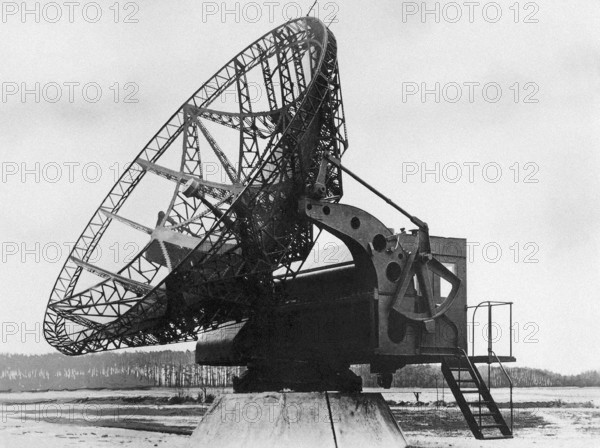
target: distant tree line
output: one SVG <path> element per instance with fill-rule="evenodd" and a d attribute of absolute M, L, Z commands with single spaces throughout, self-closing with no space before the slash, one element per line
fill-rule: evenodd
<path fill-rule="evenodd" d="M 588 371 L 574 375 L 563 375 L 546 370 L 523 367 L 506 368 L 514 387 L 600 387 L 600 371 Z M 408 365 L 394 373 L 392 387 L 406 387 L 429 388 L 441 387 L 445 380 L 439 365 Z M 509 381 L 499 367 L 491 367 L 489 382 L 487 365 L 482 364 L 477 366 L 485 381 L 493 387 L 509 387 Z M 377 387 L 377 376 L 370 373 L 370 367 L 367 365 L 353 366 L 353 371 L 361 376 L 365 387 Z"/>
<path fill-rule="evenodd" d="M 221 367 L 201 366 L 194 363 L 194 353 L 190 351 L 167 351 L 156 352 L 109 352 L 77 357 L 69 357 L 57 353 L 41 355 L 0 355 L 0 391 L 20 391 L 92 388 L 180 387 L 230 387 L 233 377 L 243 374 L 244 367 Z M 590 371 L 575 375 L 563 375 L 545 370 L 516 367 L 507 369 L 516 387 L 600 387 L 600 371 Z M 442 387 L 444 380 L 439 365 L 408 365 L 394 374 L 393 387 L 412 387 L 421 388 Z M 377 387 L 376 375 L 370 373 L 368 365 L 353 366 L 354 371 L 361 376 L 365 387 Z M 490 379 L 493 387 L 508 387 L 508 380 L 498 368 L 491 368 Z M 480 371 L 487 381 L 487 367 L 481 364 Z"/>
<path fill-rule="evenodd" d="M 19 391 L 29 390 L 97 388 L 173 387 L 226 387 L 231 385 L 233 376 L 239 376 L 243 371 L 243 367 L 222 367 L 202 366 L 195 364 L 193 351 L 162 351 L 160 352 L 127 352 L 123 353 L 109 352 L 76 357 L 71 357 L 60 354 L 30 355 L 0 355 L 0 391 L 6 390 Z"/>

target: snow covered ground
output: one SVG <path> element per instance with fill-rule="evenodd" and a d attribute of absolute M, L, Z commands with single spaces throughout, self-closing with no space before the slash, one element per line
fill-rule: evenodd
<path fill-rule="evenodd" d="M 207 409 L 207 405 L 195 403 L 176 405 L 166 403 L 166 398 L 177 394 L 173 389 L 119 390 L 24 393 L 0 393 L 0 447 L 15 448 L 35 446 L 45 448 L 80 447 L 91 448 L 119 446 L 134 447 L 162 447 L 177 448 L 186 446 L 189 435 Z M 472 437 L 455 408 L 439 409 L 432 406 L 419 407 L 415 406 L 392 407 L 412 446 L 416 447 L 491 448 L 567 447 L 572 448 L 600 446 L 600 388 L 533 388 L 515 390 L 515 403 L 528 403 L 531 407 L 516 410 L 515 440 L 477 441 Z M 443 399 L 448 402 L 453 400 L 447 388 L 441 397 L 441 390 L 403 389 L 383 392 L 384 398 L 398 402 L 416 402 L 413 392 L 421 392 L 419 401 L 428 402 Z M 508 401 L 506 391 L 499 390 L 494 393 L 498 402 Z M 547 403 L 562 401 L 562 407 L 547 407 Z M 581 404 L 593 401 L 595 407 Z M 194 397 L 198 391 L 187 391 Z M 545 406 L 534 405 L 544 402 Z"/>

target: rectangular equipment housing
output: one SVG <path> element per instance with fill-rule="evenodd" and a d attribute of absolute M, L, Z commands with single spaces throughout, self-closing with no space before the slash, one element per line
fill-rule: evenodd
<path fill-rule="evenodd" d="M 300 275 L 285 286 L 290 298 L 288 303 L 278 308 L 267 331 L 251 338 L 252 332 L 241 334 L 243 326 L 239 326 L 237 330 L 230 329 L 212 332 L 201 336 L 196 349 L 196 361 L 201 364 L 216 365 L 243 365 L 254 356 L 259 357 L 265 355 L 310 360 L 328 359 L 343 363 L 356 364 L 387 362 L 406 364 L 417 363 L 440 362 L 440 357 L 458 348 L 467 349 L 466 240 L 461 238 L 446 238 L 432 236 L 431 243 L 433 256 L 450 268 L 463 281 L 452 305 L 443 317 L 436 319 L 434 331 L 430 333 L 423 331 L 423 325 L 408 323 L 404 338 L 400 341 L 390 339 L 388 323 L 391 296 L 379 295 L 376 290 L 365 291 L 361 284 L 361 275 L 354 266 L 336 268 Z M 441 303 L 449 290 L 436 276 L 433 280 L 434 297 Z M 416 236 L 409 234 L 399 234 L 400 244 L 407 247 L 415 243 Z"/>

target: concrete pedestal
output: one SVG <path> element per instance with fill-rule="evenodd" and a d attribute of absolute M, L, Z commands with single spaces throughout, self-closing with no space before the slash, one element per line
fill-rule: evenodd
<path fill-rule="evenodd" d="M 400 448 L 408 445 L 388 406 L 380 394 L 368 393 L 364 394 L 324 393 L 276 393 L 232 394 L 220 396 L 208 411 L 191 437 L 188 446 L 192 448 L 228 448 L 249 447 L 272 448 L 310 448 L 315 447 L 330 448 L 377 448 L 389 447 Z"/>

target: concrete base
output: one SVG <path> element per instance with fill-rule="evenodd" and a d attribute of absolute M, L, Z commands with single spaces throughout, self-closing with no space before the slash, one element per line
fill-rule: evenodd
<path fill-rule="evenodd" d="M 404 447 L 408 445 L 388 406 L 381 395 L 372 393 L 362 394 L 327 393 L 268 393 L 222 395 L 208 411 L 191 437 L 188 446 L 192 448 L 231 448 L 246 447 L 275 448 L 295 448 L 314 447 L 331 448 Z"/>

